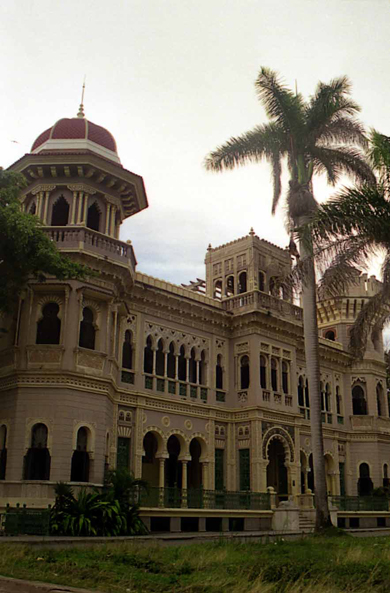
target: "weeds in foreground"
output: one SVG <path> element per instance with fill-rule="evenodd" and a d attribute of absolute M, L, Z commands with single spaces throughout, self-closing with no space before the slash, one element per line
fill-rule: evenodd
<path fill-rule="evenodd" d="M 233 593 L 351 593 L 387 593 L 390 576 L 390 541 L 384 538 L 355 539 L 347 536 L 325 537 L 314 537 L 299 541 L 262 544 L 242 544 L 227 542 L 211 544 L 195 544 L 179 547 L 163 547 L 135 544 L 112 544 L 86 549 L 73 548 L 61 550 L 1 544 L 0 573 L 4 575 L 92 589 L 114 593 L 218 593 L 222 592 Z"/>

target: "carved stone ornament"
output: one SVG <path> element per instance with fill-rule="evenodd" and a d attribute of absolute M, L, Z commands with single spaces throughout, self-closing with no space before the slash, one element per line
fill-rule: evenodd
<path fill-rule="evenodd" d="M 267 454 L 268 448 L 270 441 L 274 438 L 278 438 L 283 444 L 287 453 L 288 449 L 289 459 L 286 460 L 292 462 L 294 461 L 294 445 L 290 435 L 287 431 L 280 427 L 273 427 L 266 432 L 263 439 L 262 452 L 264 459 L 267 459 Z"/>
<path fill-rule="evenodd" d="M 31 191 L 32 195 L 36 195 L 41 192 L 48 192 L 52 191 L 56 189 L 56 185 L 50 185 L 45 184 L 37 186 Z"/>
<path fill-rule="evenodd" d="M 78 183 L 80 184 L 71 184 L 66 187 L 71 191 L 82 191 L 92 195 L 96 194 L 97 190 L 90 186 L 82 183 Z"/>
<path fill-rule="evenodd" d="M 192 430 L 192 426 L 193 426 L 191 421 L 190 420 L 186 420 L 184 424 L 186 429 L 188 430 Z"/>
<path fill-rule="evenodd" d="M 98 370 L 102 370 L 104 362 L 103 358 L 99 355 L 93 354 L 94 353 L 79 352 L 77 359 L 77 365 L 87 367 Z"/>
<path fill-rule="evenodd" d="M 248 393 L 247 391 L 243 391 L 238 393 L 238 401 L 242 403 L 245 403 L 247 401 L 248 397 Z"/>
<path fill-rule="evenodd" d="M 170 426 L 170 418 L 167 416 L 163 416 L 161 420 L 161 421 L 163 425 L 163 426 L 168 427 Z"/>

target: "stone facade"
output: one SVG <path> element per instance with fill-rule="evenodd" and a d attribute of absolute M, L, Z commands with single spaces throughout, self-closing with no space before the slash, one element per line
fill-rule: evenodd
<path fill-rule="evenodd" d="M 246 236 L 206 252 L 206 282 L 179 287 L 136 271 L 136 261 L 131 244 L 118 240 L 121 220 L 148 206 L 142 180 L 90 145 L 86 150 L 45 150 L 44 144 L 10 167 L 25 174 L 28 184 L 21 197 L 22 208 L 39 216 L 46 231 L 61 251 L 98 272 L 86 281 L 31 280 L 15 306 L 14 314 L 1 320 L 6 331 L 0 341 L 0 438 L 1 456 L 0 505 L 18 502 L 41 507 L 52 501 L 55 481 L 71 481 L 76 488 L 86 483 L 102 485 L 106 469 L 125 466 L 157 488 L 266 492 L 270 486 L 281 496 L 309 496 L 314 483 L 311 467 L 310 400 L 306 380 L 301 308 L 295 305 L 287 288 L 278 288 L 275 279 L 289 271 L 292 262 L 288 251 L 260 239 L 252 231 Z M 355 495 L 371 481 L 374 488 L 384 485 L 390 461 L 390 422 L 381 336 L 370 341 L 364 359 L 356 364 L 348 353 L 348 332 L 363 303 L 376 293 L 377 280 L 359 274 L 346 295 L 322 300 L 318 305 L 320 340 L 324 443 L 329 493 Z"/>

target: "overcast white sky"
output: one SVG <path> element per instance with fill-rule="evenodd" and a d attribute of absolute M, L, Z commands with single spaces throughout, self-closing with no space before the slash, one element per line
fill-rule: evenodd
<path fill-rule="evenodd" d="M 144 177 L 150 207 L 123 224 L 121 238 L 133 240 L 140 271 L 178 283 L 205 276 L 203 261 L 208 243 L 215 246 L 247 234 L 252 225 L 259 236 L 284 247 L 288 241 L 284 228 L 282 207 L 273 218 L 270 213 L 272 188 L 267 164 L 246 167 L 229 173 L 215 174 L 206 172 L 202 166 L 204 155 L 231 136 L 240 134 L 266 119 L 255 95 L 253 84 L 261 65 L 267 66 L 279 72 L 287 83 L 309 96 L 318 83 L 346 73 L 353 83 L 353 97 L 362 107 L 361 119 L 367 125 L 390 135 L 389 84 L 390 80 L 389 57 L 390 4 L 387 0 L 178 0 L 2 0 L 0 7 L 1 71 L 0 162 L 5 168 L 29 150 L 36 136 L 60 118 L 76 116 L 83 78 L 87 77 L 85 100 L 86 116 L 92 121 L 109 129 L 116 139 L 120 158 L 126 168 Z M 328 194 L 324 184 L 316 184 L 316 197 L 321 200 Z"/>

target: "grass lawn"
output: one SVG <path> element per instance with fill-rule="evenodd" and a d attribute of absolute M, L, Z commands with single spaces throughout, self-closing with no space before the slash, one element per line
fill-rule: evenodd
<path fill-rule="evenodd" d="M 388 592 L 390 585 L 390 538 L 353 538 L 347 535 L 330 537 L 312 537 L 305 540 L 264 544 L 214 543 L 193 544 L 180 547 L 163 547 L 129 544 L 98 546 L 91 548 L 56 550 L 26 546 L 0 544 L 0 574 L 14 577 L 98 590 L 113 593 L 152 592 L 191 593 L 244 592 L 279 593 Z"/>

